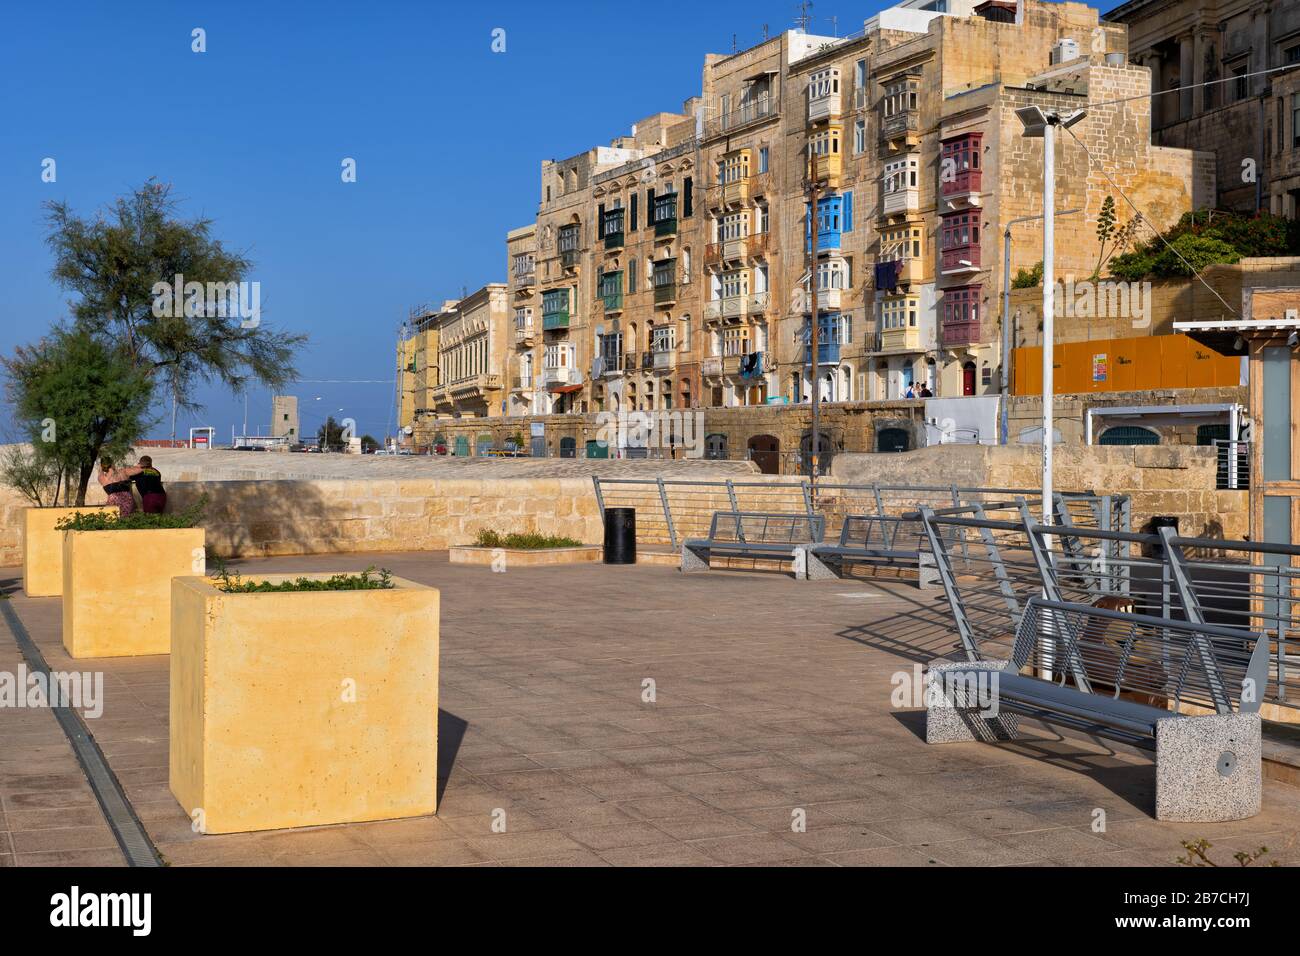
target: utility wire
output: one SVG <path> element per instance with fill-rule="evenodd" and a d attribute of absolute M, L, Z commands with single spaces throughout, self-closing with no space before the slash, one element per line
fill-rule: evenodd
<path fill-rule="evenodd" d="M 1095 165 L 1107 180 L 1133 211 L 1141 223 L 1149 228 L 1172 253 L 1186 266 L 1193 276 L 1215 296 L 1234 317 L 1238 314 L 1217 291 L 1210 285 L 1181 253 L 1148 220 L 1100 163 L 1096 162 L 1087 147 L 1068 125 L 1065 130 L 1083 150 L 1091 165 Z"/>
<path fill-rule="evenodd" d="M 1288 64 L 1281 66 L 1222 78 L 1213 80 L 1179 86 L 1164 90 L 1155 90 L 1150 92 L 1108 101 L 1091 102 L 1087 104 L 1088 108 L 1121 104 L 1143 99 L 1148 99 L 1171 93 L 1180 93 L 1188 90 L 1241 80 L 1281 72 L 1287 72 L 1300 69 L 1300 65 L 1294 64 Z"/>

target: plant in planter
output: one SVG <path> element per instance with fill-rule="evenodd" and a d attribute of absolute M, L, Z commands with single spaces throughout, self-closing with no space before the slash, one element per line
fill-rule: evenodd
<path fill-rule="evenodd" d="M 207 503 L 206 496 L 182 512 L 167 514 L 134 514 L 121 519 L 114 511 L 76 514 L 63 519 L 55 526 L 63 532 L 63 644 L 73 658 L 166 654 L 170 651 L 172 577 L 202 573 L 206 565 L 204 529 L 198 526 Z"/>
<path fill-rule="evenodd" d="M 173 606 L 171 671 L 169 780 L 171 791 L 202 833 L 223 833 L 398 818 L 428 814 L 436 811 L 439 626 L 439 591 L 371 568 L 355 574 L 273 574 L 176 577 L 171 584 Z"/>
<path fill-rule="evenodd" d="M 498 570 L 505 570 L 506 564 L 533 565 L 588 562 L 599 560 L 602 549 L 594 545 L 589 546 L 576 539 L 566 536 L 524 532 L 501 533 L 491 529 L 481 529 L 472 544 L 450 547 L 449 556 L 450 563 L 491 565 Z"/>

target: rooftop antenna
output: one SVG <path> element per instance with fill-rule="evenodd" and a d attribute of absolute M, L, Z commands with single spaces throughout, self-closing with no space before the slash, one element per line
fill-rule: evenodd
<path fill-rule="evenodd" d="M 763 39 L 765 41 L 769 40 L 769 24 L 765 23 L 762 25 Z"/>
<path fill-rule="evenodd" d="M 800 15 L 795 18 L 795 22 L 802 31 L 806 33 L 811 25 L 812 19 L 811 11 L 814 5 L 808 0 L 801 0 L 799 5 Z"/>
<path fill-rule="evenodd" d="M 832 16 L 827 19 L 832 23 L 833 29 L 832 35 L 838 38 L 838 16 Z"/>
<path fill-rule="evenodd" d="M 732 52 L 734 55 L 737 51 L 737 35 L 733 32 L 732 43 Z"/>

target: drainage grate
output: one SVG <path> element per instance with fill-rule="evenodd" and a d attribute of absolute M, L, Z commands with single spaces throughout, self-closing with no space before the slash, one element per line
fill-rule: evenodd
<path fill-rule="evenodd" d="M 162 860 L 126 797 L 117 779 L 109 767 L 103 754 L 89 733 L 81 717 L 72 708 L 59 706 L 51 708 L 69 741 L 113 833 L 130 866 L 162 866 Z M 29 668 L 41 674 L 48 682 L 49 674 L 48 665 L 9 601 L 0 601 L 0 612 Z"/>

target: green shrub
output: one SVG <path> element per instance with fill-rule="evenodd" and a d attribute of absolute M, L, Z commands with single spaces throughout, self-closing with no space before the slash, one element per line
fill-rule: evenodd
<path fill-rule="evenodd" d="M 221 561 L 214 576 L 218 590 L 228 593 L 259 593 L 340 591 L 390 589 L 394 587 L 389 569 L 377 569 L 373 566 L 358 574 L 339 573 L 325 579 L 314 579 L 303 577 L 277 582 L 262 580 L 243 581 L 239 572 L 230 573 Z"/>
<path fill-rule="evenodd" d="M 1019 269 L 1013 279 L 1012 284 L 1013 289 L 1031 288 L 1041 285 L 1043 277 L 1044 267 L 1043 261 L 1039 260 L 1030 270 Z"/>
<path fill-rule="evenodd" d="M 202 521 L 209 499 L 209 495 L 205 494 L 181 512 L 152 514 L 136 511 L 124 518 L 111 511 L 89 512 L 78 512 L 61 519 L 56 524 L 57 530 L 88 531 L 106 531 L 176 529 L 193 528 Z"/>
<path fill-rule="evenodd" d="M 484 529 L 479 531 L 474 544 L 479 547 L 494 548 L 505 548 L 525 550 L 537 550 L 553 548 L 578 547 L 582 546 L 582 542 L 566 536 L 544 535 L 533 533 L 511 533 L 503 535 L 491 529 Z"/>

